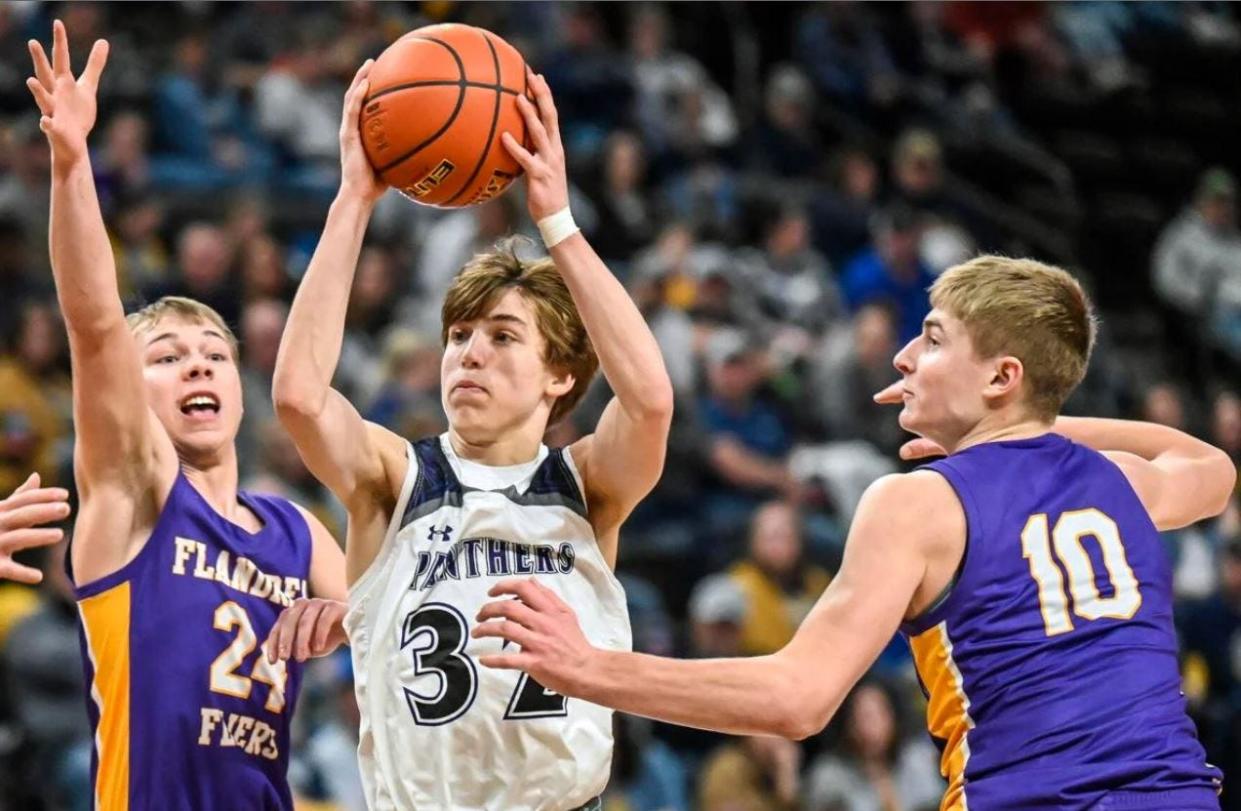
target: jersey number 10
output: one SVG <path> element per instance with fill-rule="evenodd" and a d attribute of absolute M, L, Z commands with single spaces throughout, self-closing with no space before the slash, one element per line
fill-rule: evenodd
<path fill-rule="evenodd" d="M 1137 580 L 1128 562 L 1116 523 L 1106 514 L 1094 508 L 1062 513 L 1050 533 L 1047 513 L 1030 515 L 1021 536 L 1023 555 L 1028 561 L 1031 574 L 1037 583 L 1040 606 L 1047 636 L 1053 636 L 1072 631 L 1074 626 L 1069 610 L 1069 595 L 1072 595 L 1073 613 L 1086 621 L 1104 618 L 1129 619 L 1135 615 L 1142 602 Z M 1112 597 L 1102 597 L 1097 586 L 1095 568 L 1081 541 L 1090 536 L 1097 541 L 1112 590 Z M 1068 589 L 1066 594 L 1065 581 L 1056 557 L 1068 575 Z"/>

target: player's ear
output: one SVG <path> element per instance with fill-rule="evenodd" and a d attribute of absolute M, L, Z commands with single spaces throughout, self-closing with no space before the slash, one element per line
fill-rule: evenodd
<path fill-rule="evenodd" d="M 1002 356 L 994 360 L 991 377 L 984 392 L 984 396 L 991 398 L 997 398 L 1004 397 L 1016 392 L 1024 378 L 1024 368 L 1020 359 L 1012 356 Z"/>
<path fill-rule="evenodd" d="M 571 372 L 564 370 L 549 369 L 550 376 L 546 391 L 549 396 L 560 397 L 565 395 L 572 391 L 576 383 L 576 378 Z"/>

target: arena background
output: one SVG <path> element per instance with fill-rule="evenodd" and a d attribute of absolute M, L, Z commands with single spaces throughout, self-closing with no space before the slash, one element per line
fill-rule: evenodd
<path fill-rule="evenodd" d="M 112 40 L 92 145 L 97 182 L 129 304 L 179 292 L 216 306 L 241 336 L 247 415 L 240 444 L 245 486 L 294 495 L 341 531 L 341 510 L 307 473 L 271 416 L 270 377 L 288 304 L 312 250 L 337 181 L 337 129 L 343 89 L 356 66 L 407 30 L 432 21 L 467 21 L 505 35 L 549 81 L 560 109 L 578 222 L 650 319 L 679 397 L 666 473 L 623 531 L 619 571 L 627 588 L 638 649 L 682 656 L 765 653 L 781 646 L 832 574 L 860 491 L 879 474 L 901 468 L 896 415 L 868 398 L 894 376 L 889 360 L 926 311 L 925 284 L 949 264 L 982 250 L 1032 256 L 1072 268 L 1097 297 L 1103 316 L 1100 345 L 1070 413 L 1144 418 L 1185 428 L 1241 457 L 1241 247 L 1235 208 L 1241 139 L 1241 14 L 1227 3 L 902 4 L 218 3 L 63 4 L 22 2 L 0 5 L 0 494 L 37 468 L 48 482 L 72 486 L 68 364 L 47 261 L 48 150 L 26 87 L 28 37 L 49 41 L 52 17 L 65 19 L 78 66 L 96 36 Z M 906 646 L 896 639 L 830 727 L 804 744 L 708 735 L 621 717 L 608 810 L 935 809 L 941 787 Z M 390 192 L 374 218 L 352 296 L 338 385 L 372 419 L 413 437 L 444 428 L 438 393 L 438 300 L 462 260 L 511 231 L 534 234 L 519 189 L 481 208 L 454 212 L 423 209 Z M 58 559 L 50 554 L 41 588 L 0 587 L 0 809 L 85 809 L 89 755 L 74 611 Z M 1223 518 L 1165 536 L 1176 575 L 1186 694 L 1211 759 L 1232 775 L 1241 750 L 1241 519 L 1236 498 Z M 307 808 L 363 809 L 353 752 L 357 717 L 345 654 L 315 662 L 299 712 L 293 781 Z M 601 381 L 571 419 L 552 430 L 549 443 L 565 443 L 593 425 L 607 393 Z M 1225 808 L 1241 807 L 1241 792 L 1227 787 Z"/>

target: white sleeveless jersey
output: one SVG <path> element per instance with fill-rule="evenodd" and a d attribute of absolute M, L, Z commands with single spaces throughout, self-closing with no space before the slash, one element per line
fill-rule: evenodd
<path fill-rule="evenodd" d="M 351 645 L 356 693 L 361 713 L 359 760 L 370 811 L 475 811 L 565 811 L 582 805 L 602 792 L 608 779 L 613 746 L 611 709 L 549 692 L 520 672 L 482 667 L 476 657 L 501 650 L 502 639 L 471 639 L 469 632 L 492 584 L 509 577 L 535 577 L 573 606 L 587 638 L 596 646 L 625 651 L 632 645 L 624 591 L 601 555 L 587 516 L 581 480 L 567 449 L 540 449 L 535 461 L 497 469 L 458 458 L 445 435 L 422 440 L 409 447 L 410 467 L 382 547 L 370 567 L 351 588 L 345 625 Z"/>

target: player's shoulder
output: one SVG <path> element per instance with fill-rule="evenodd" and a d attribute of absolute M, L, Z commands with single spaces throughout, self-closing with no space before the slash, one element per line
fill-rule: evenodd
<path fill-rule="evenodd" d="M 905 473 L 894 473 L 881 476 L 869 485 L 863 495 L 863 503 L 875 508 L 893 509 L 902 512 L 916 513 L 920 510 L 957 502 L 955 492 L 945 477 L 932 469 L 924 468 Z"/>
<path fill-rule="evenodd" d="M 966 521 L 964 509 L 954 489 L 944 476 L 931 469 L 919 469 L 906 473 L 895 473 L 882 476 L 868 486 L 859 502 L 854 521 L 863 521 L 909 538 L 932 542 L 962 536 Z"/>

